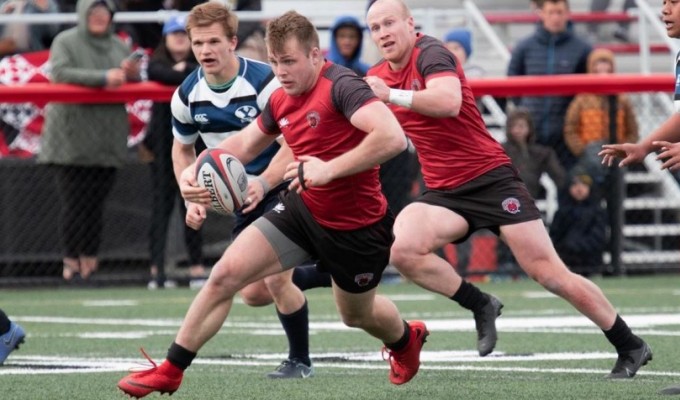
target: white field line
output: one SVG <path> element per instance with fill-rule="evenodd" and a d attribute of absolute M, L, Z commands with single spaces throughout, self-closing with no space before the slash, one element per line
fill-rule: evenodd
<path fill-rule="evenodd" d="M 492 357 L 480 358 L 473 352 L 426 352 L 421 354 L 422 370 L 481 371 L 494 371 L 528 373 L 557 373 L 606 375 L 610 371 L 603 369 L 556 368 L 499 366 L 499 363 L 507 361 L 543 361 L 550 360 L 557 361 L 602 359 L 613 358 L 613 354 L 599 353 L 541 353 L 524 356 L 509 356 L 498 354 Z M 0 375 L 59 374 L 127 371 L 146 367 L 139 364 L 139 359 L 113 358 L 97 358 L 25 356 L 13 355 L 0 370 Z M 337 353 L 319 354 L 315 357 L 334 356 L 342 357 L 345 361 L 341 362 L 316 362 L 315 366 L 322 370 L 326 368 L 386 370 L 388 366 L 376 353 Z M 192 364 L 234 366 L 276 366 L 285 354 L 270 354 L 268 355 L 258 355 L 256 359 L 196 359 Z M 680 372 L 664 371 L 647 371 L 643 369 L 637 375 L 644 376 L 680 377 Z M 454 363 L 460 364 L 466 362 L 490 364 L 491 365 L 446 365 Z"/>
<path fill-rule="evenodd" d="M 34 316 L 13 316 L 12 319 L 19 322 L 66 324 L 133 326 L 179 327 L 182 319 L 167 319 L 113 318 L 85 318 Z M 594 327 L 593 323 L 584 316 L 552 316 L 528 317 L 515 317 L 501 316 L 497 321 L 497 329 L 561 328 L 574 327 Z M 671 325 L 680 325 L 680 313 L 664 314 L 625 315 L 624 318 L 629 326 L 637 328 L 647 328 Z M 471 331 L 475 329 L 472 317 L 463 319 L 439 319 L 425 320 L 429 330 L 442 331 Z M 243 322 L 237 321 L 233 322 L 228 320 L 224 326 L 228 328 L 275 328 L 280 327 L 279 321 L 265 322 Z M 345 326 L 341 321 L 312 321 L 309 328 L 318 330 L 339 331 L 354 329 Z"/>

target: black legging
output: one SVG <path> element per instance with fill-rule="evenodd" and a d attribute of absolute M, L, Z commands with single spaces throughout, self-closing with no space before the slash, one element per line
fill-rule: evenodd
<path fill-rule="evenodd" d="M 187 215 L 184 200 L 180 197 L 178 186 L 174 176 L 170 156 L 166 159 L 158 154 L 150 165 L 152 182 L 153 201 L 150 231 L 150 247 L 151 263 L 157 267 L 159 276 L 164 276 L 165 254 L 168 228 L 171 214 L 178 199 L 181 216 Z M 189 260 L 189 265 L 197 265 L 202 264 L 202 251 L 203 239 L 201 233 L 187 226 L 182 218 L 182 224 L 184 228 L 184 238 Z"/>
<path fill-rule="evenodd" d="M 83 256 L 93 257 L 97 255 L 102 239 L 104 203 L 114 184 L 117 170 L 112 167 L 94 167 L 53 165 L 56 177 L 58 194 L 61 201 L 60 225 L 59 230 L 65 257 L 76 258 Z"/>

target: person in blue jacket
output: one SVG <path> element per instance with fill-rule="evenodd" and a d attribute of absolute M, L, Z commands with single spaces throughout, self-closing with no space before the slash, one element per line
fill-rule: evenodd
<path fill-rule="evenodd" d="M 363 44 L 363 34 L 364 28 L 357 19 L 351 16 L 340 16 L 335 21 L 330 31 L 331 35 L 331 40 L 328 52 L 325 57 L 334 63 L 344 66 L 352 70 L 359 76 L 365 76 L 368 69 L 369 65 L 361 60 Z"/>
<path fill-rule="evenodd" d="M 520 41 L 513 50 L 507 72 L 508 76 L 526 76 L 586 73 L 587 69 L 587 60 L 592 48 L 589 43 L 575 34 L 570 18 L 569 0 L 547 0 L 539 3 L 541 7 L 537 10 L 540 20 L 534 33 Z M 562 166 L 569 171 L 576 163 L 576 159 L 567 148 L 563 139 L 564 120 L 567 108 L 572 100 L 571 96 L 526 96 L 513 100 L 515 105 L 527 108 L 530 112 L 536 128 L 536 143 L 555 149 Z"/>

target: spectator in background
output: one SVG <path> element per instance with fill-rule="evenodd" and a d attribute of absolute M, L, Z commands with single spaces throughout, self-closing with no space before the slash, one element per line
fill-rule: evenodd
<path fill-rule="evenodd" d="M 540 20 L 533 34 L 519 42 L 513 51 L 508 68 L 507 76 L 572 74 L 586 72 L 587 58 L 591 50 L 591 45 L 574 34 L 569 18 L 569 0 L 544 0 L 538 11 Z M 568 170 L 576 163 L 575 157 L 570 153 L 563 142 L 564 116 L 572 97 L 556 96 L 531 97 L 527 96 L 514 100 L 515 105 L 526 107 L 530 112 L 536 127 L 536 139 L 537 143 L 553 148 L 564 168 Z"/>
<path fill-rule="evenodd" d="M 59 31 L 59 24 L 30 24 L 18 22 L 4 25 L 0 25 L 0 57 L 11 54 L 48 49 L 51 44 L 53 39 Z M 30 14 L 53 13 L 59 12 L 58 4 L 53 0 L 8 0 L 0 3 L 0 14 Z"/>
<path fill-rule="evenodd" d="M 630 23 L 626 22 L 619 22 L 617 28 L 614 32 L 613 37 L 624 42 L 629 42 L 629 33 Z M 605 12 L 609 6 L 611 2 L 610 0 L 592 0 L 590 8 L 591 12 Z M 589 25 L 589 31 L 592 38 L 597 38 L 599 30 L 599 23 L 594 23 Z M 636 7 L 635 0 L 624 0 L 622 11 L 626 12 L 631 9 Z"/>
<path fill-rule="evenodd" d="M 98 265 L 97 255 L 102 237 L 104 203 L 114 183 L 117 169 L 125 163 L 127 154 L 127 136 L 130 130 L 128 117 L 124 104 L 104 104 L 52 103 L 47 105 L 41 145 L 38 161 L 50 165 L 56 176 L 57 190 L 61 201 L 60 232 L 64 254 L 63 278 L 69 280 L 79 273 L 82 278 L 88 278 Z M 79 0 L 77 4 L 78 26 L 59 33 L 50 48 L 51 81 L 57 83 L 67 83 L 100 88 L 117 88 L 129 81 L 139 79 L 139 63 L 128 59 L 131 50 L 114 34 L 112 21 L 114 6 L 113 1 L 89 0 Z"/>
<path fill-rule="evenodd" d="M 178 204 L 182 217 L 186 214 L 186 208 L 180 194 L 173 170 L 171 152 L 173 143 L 172 124 L 172 115 L 169 102 L 154 102 L 152 109 L 151 118 L 147 128 L 147 134 L 142 145 L 152 153 L 152 160 L 150 164 L 153 200 L 149 240 L 151 259 L 151 266 L 149 288 L 164 288 L 166 283 L 165 266 L 165 252 L 169 222 L 176 203 Z M 166 21 L 162 30 L 163 39 L 153 53 L 148 68 L 149 80 L 178 87 L 184 80 L 198 65 L 191 48 L 191 43 L 185 28 L 186 18 L 182 16 L 173 16 Z M 185 245 L 188 252 L 191 278 L 205 277 L 205 270 L 202 263 L 202 233 L 183 224 Z"/>
<path fill-rule="evenodd" d="M 535 140 L 535 132 L 531 115 L 527 110 L 519 108 L 509 113 L 507 117 L 506 128 L 506 140 L 503 144 L 503 148 L 512 161 L 513 165 L 517 168 L 519 175 L 533 198 L 538 199 L 545 198 L 545 192 L 540 180 L 543 173 L 547 173 L 560 191 L 566 182 L 566 172 L 559 162 L 557 156 L 552 148 L 537 144 Z M 521 270 L 509 248 L 503 242 L 499 241 L 497 246 L 498 274 L 493 277 L 498 280 L 503 280 L 511 275 L 515 276 Z"/>
<path fill-rule="evenodd" d="M 161 42 L 163 38 L 161 29 L 161 25 L 155 22 L 138 22 L 125 24 L 125 30 L 131 37 L 132 42 L 141 47 L 147 49 L 156 49 Z M 119 0 L 118 3 L 120 6 L 121 11 L 134 12 L 152 12 L 164 9 L 165 0 Z"/>
<path fill-rule="evenodd" d="M 263 21 L 239 21 L 237 33 L 237 54 L 240 56 L 264 62 L 268 62 L 266 45 L 264 40 L 265 30 Z M 262 11 L 262 0 L 231 0 L 229 1 L 234 11 Z"/>
<path fill-rule="evenodd" d="M 366 75 L 369 65 L 361 60 L 363 45 L 363 34 L 364 28 L 357 19 L 351 16 L 340 16 L 334 22 L 330 30 L 331 39 L 326 58 L 335 63 L 346 67 L 352 70 L 358 75 L 362 77 Z"/>
<path fill-rule="evenodd" d="M 566 172 L 560 163 L 553 149 L 536 143 L 535 138 L 535 130 L 530 112 L 525 109 L 518 108 L 508 114 L 506 125 L 506 141 L 502 146 L 519 172 L 519 176 L 525 184 L 530 194 L 537 199 L 546 198 L 540 179 L 542 174 L 547 173 L 553 181 L 558 189 L 562 189 L 566 181 Z"/>
<path fill-rule="evenodd" d="M 609 103 L 608 96 L 588 93 L 584 93 L 576 96 L 569 106 L 566 114 L 564 130 L 564 140 L 567 147 L 578 160 L 578 164 L 582 166 L 594 180 L 596 187 L 601 187 L 605 180 L 607 169 L 602 163 L 597 153 L 601 150 L 602 145 L 610 142 L 609 123 Z M 617 105 L 617 143 L 634 142 L 638 140 L 638 127 L 633 106 L 629 98 L 624 94 L 619 94 L 616 101 Z M 615 70 L 614 54 L 608 49 L 594 49 L 588 59 L 588 72 L 592 74 L 612 74 Z"/>
<path fill-rule="evenodd" d="M 11 352 L 19 348 L 19 345 L 24 342 L 25 332 L 21 326 L 11 321 L 2 309 L 0 309 L 0 366 L 3 365 Z"/>
<path fill-rule="evenodd" d="M 468 63 L 468 60 L 472 52 L 472 34 L 470 30 L 466 28 L 457 28 L 448 31 L 444 37 L 443 41 L 446 48 L 453 53 L 464 67 L 466 77 L 480 77 L 486 75 L 486 71 L 481 66 Z"/>
<path fill-rule="evenodd" d="M 570 175 L 571 179 L 565 196 L 561 196 L 562 200 L 550 226 L 550 236 L 559 255 L 572 271 L 587 277 L 600 272 L 603 262 L 603 253 L 606 246 L 606 236 L 607 218 L 606 213 L 598 197 L 592 195 L 591 190 L 593 180 L 586 170 L 576 166 Z"/>

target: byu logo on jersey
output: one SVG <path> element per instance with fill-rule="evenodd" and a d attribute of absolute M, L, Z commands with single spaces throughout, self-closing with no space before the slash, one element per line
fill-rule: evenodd
<path fill-rule="evenodd" d="M 250 105 L 245 105 L 238 108 L 234 113 L 236 117 L 240 119 L 242 123 L 248 123 L 252 122 L 257 115 L 257 109 Z"/>
<path fill-rule="evenodd" d="M 209 119 L 207 118 L 207 114 L 203 113 L 201 114 L 196 114 L 194 117 L 195 122 L 199 124 L 207 124 L 209 123 Z"/>

